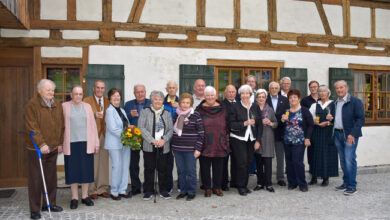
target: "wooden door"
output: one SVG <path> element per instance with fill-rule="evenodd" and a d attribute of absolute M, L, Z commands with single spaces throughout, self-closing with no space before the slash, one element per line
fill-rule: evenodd
<path fill-rule="evenodd" d="M 193 86 L 196 80 L 198 79 L 202 79 L 206 82 L 206 86 L 212 85 L 210 86 L 215 86 L 214 79 L 214 66 L 212 65 L 193 65 L 181 64 L 179 67 L 179 90 L 180 94 L 184 93 L 185 92 L 192 94 L 193 94 Z"/>
<path fill-rule="evenodd" d="M 27 185 L 27 164 L 28 164 L 25 146 L 25 131 L 24 108 L 28 101 L 33 95 L 31 66 L 21 66 L 17 67 L 7 66 L 0 66 L 0 150 L 0 187 L 23 186 Z"/>

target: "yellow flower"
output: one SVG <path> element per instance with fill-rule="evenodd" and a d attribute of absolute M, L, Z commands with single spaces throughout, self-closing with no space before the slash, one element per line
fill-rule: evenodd
<path fill-rule="evenodd" d="M 131 132 L 132 130 L 133 129 L 128 129 L 128 132 Z"/>
<path fill-rule="evenodd" d="M 136 135 L 141 135 L 140 129 L 136 128 L 134 132 Z"/>
<path fill-rule="evenodd" d="M 132 138 L 130 137 L 134 136 L 130 133 L 128 135 L 128 137 Z"/>

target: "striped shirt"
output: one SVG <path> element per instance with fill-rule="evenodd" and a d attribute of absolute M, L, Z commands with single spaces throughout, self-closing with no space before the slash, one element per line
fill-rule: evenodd
<path fill-rule="evenodd" d="M 182 134 L 180 137 L 174 130 L 173 134 L 171 146 L 173 150 L 185 152 L 190 152 L 196 150 L 201 151 L 203 143 L 204 135 L 204 131 L 203 122 L 198 111 L 194 111 L 194 113 L 189 116 L 188 119 L 188 123 L 184 123 L 183 128 Z M 179 115 L 176 114 L 175 114 L 174 119 L 175 123 Z"/>

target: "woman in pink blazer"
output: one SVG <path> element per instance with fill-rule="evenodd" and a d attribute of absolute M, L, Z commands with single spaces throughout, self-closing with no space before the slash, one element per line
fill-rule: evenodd
<path fill-rule="evenodd" d="M 64 152 L 65 172 L 65 183 L 71 185 L 72 197 L 70 204 L 70 209 L 76 209 L 78 206 L 78 185 L 81 184 L 82 188 L 82 197 L 81 202 L 89 207 L 95 205 L 88 195 L 88 184 L 94 181 L 94 153 L 98 153 L 99 149 L 99 141 L 96 124 L 93 112 L 91 107 L 88 103 L 82 102 L 83 94 L 83 90 L 81 86 L 74 86 L 71 95 L 72 100 L 62 104 L 65 123 L 65 127 L 63 149 L 58 149 Z"/>

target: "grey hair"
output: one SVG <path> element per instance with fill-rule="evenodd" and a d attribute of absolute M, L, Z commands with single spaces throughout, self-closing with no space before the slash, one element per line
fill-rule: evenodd
<path fill-rule="evenodd" d="M 143 87 L 146 91 L 146 89 L 145 85 L 141 84 L 135 84 L 133 88 L 133 91 L 135 91 L 136 87 Z"/>
<path fill-rule="evenodd" d="M 214 87 L 210 86 L 206 86 L 206 88 L 204 90 L 204 94 L 211 92 L 215 95 L 216 95 L 216 89 Z"/>
<path fill-rule="evenodd" d="M 278 87 L 279 90 L 280 88 L 280 84 L 279 83 L 275 81 L 271 81 L 269 84 L 269 86 L 270 88 L 272 84 L 276 84 Z"/>
<path fill-rule="evenodd" d="M 264 89 L 258 89 L 256 92 L 256 97 L 262 93 L 264 93 L 267 98 L 267 96 L 268 94 L 266 90 Z"/>
<path fill-rule="evenodd" d="M 245 82 L 246 83 L 247 83 L 249 79 L 250 78 L 254 78 L 255 82 L 256 81 L 256 77 L 253 75 L 248 75 L 247 77 L 246 75 Z"/>
<path fill-rule="evenodd" d="M 177 84 L 176 81 L 172 80 L 171 80 L 167 82 L 166 86 L 167 88 L 170 83 L 174 83 L 176 86 L 177 88 Z"/>
<path fill-rule="evenodd" d="M 153 100 L 156 96 L 160 96 L 163 100 L 164 98 L 164 94 L 160 91 L 155 90 L 151 92 L 150 96 L 150 100 Z"/>
<path fill-rule="evenodd" d="M 334 83 L 334 87 L 336 87 L 336 84 L 339 82 L 343 82 L 345 87 L 348 87 L 348 85 L 346 81 L 344 80 L 339 80 Z"/>
<path fill-rule="evenodd" d="M 286 79 L 290 81 L 291 84 L 291 78 L 286 76 L 282 78 L 281 77 L 280 84 L 282 84 L 282 82 Z"/>
<path fill-rule="evenodd" d="M 80 85 L 75 85 L 73 86 L 71 91 L 74 92 L 72 91 L 76 88 L 80 88 L 83 92 L 83 87 Z"/>
<path fill-rule="evenodd" d="M 245 90 L 248 90 L 250 92 L 251 96 L 253 92 L 251 87 L 249 85 L 245 84 L 243 85 L 241 85 L 238 91 L 239 95 L 240 94 Z"/>
<path fill-rule="evenodd" d="M 41 79 L 37 85 L 37 89 L 39 90 L 47 83 L 49 83 L 53 85 L 55 90 L 56 86 L 54 82 L 52 80 L 48 79 Z"/>
<path fill-rule="evenodd" d="M 331 92 L 328 86 L 324 85 L 320 85 L 318 91 L 320 91 L 322 89 L 327 90 L 328 94 L 328 98 L 329 97 L 331 96 Z"/>

